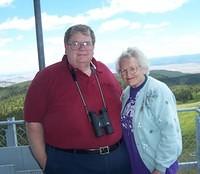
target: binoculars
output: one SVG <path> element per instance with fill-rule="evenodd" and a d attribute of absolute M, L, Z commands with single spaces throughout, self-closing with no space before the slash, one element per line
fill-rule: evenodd
<path fill-rule="evenodd" d="M 99 112 L 99 114 L 98 114 L 95 112 L 89 112 L 89 116 L 94 130 L 96 136 L 98 137 L 102 136 L 106 134 L 112 134 L 113 132 L 113 128 L 111 122 L 110 122 L 108 114 L 106 108 L 102 108 Z"/>

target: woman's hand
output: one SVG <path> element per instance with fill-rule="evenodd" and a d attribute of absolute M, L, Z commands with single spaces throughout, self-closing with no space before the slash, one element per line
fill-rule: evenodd
<path fill-rule="evenodd" d="M 166 174 L 163 172 L 158 171 L 160 170 L 155 169 L 154 170 L 151 174 Z"/>

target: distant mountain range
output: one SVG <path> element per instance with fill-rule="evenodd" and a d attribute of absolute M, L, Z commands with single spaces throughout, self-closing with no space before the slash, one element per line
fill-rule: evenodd
<path fill-rule="evenodd" d="M 189 73 L 184 73 L 176 71 L 160 70 L 153 70 L 151 71 L 150 72 L 150 76 L 154 77 L 159 80 L 164 82 L 168 85 L 170 86 L 175 85 L 193 85 L 200 84 L 200 73 L 191 74 Z"/>
<path fill-rule="evenodd" d="M 150 59 L 150 66 L 166 65 L 175 64 L 185 64 L 190 63 L 188 64 L 195 63 L 199 64 L 200 62 L 200 54 L 191 54 L 193 55 L 188 55 L 172 56 L 158 58 L 154 58 Z"/>
<path fill-rule="evenodd" d="M 32 80 L 35 74 L 35 72 L 21 72 L 23 73 L 8 74 L 4 74 L 0 75 L 0 87 L 4 87 L 16 84 L 17 83 L 23 82 L 26 81 Z"/>
<path fill-rule="evenodd" d="M 200 73 L 200 54 L 194 54 L 192 55 L 188 55 L 176 56 L 164 57 L 160 58 L 150 59 L 150 66 L 151 70 L 163 70 L 178 71 L 186 73 Z"/>
<path fill-rule="evenodd" d="M 156 58 L 153 58 L 149 59 L 150 67 L 151 70 L 163 70 L 178 71 L 186 73 L 200 73 L 200 54 L 191 54 L 193 55 L 188 55 L 172 56 Z M 108 64 L 109 68 L 114 72 L 116 72 L 115 63 L 112 63 Z"/>
<path fill-rule="evenodd" d="M 194 74 L 200 73 L 200 54 L 191 54 L 193 55 L 189 55 L 173 56 L 167 57 L 155 58 L 149 59 L 150 63 L 150 67 L 151 73 L 156 73 L 153 71 L 156 70 L 162 70 L 156 72 L 158 78 L 162 78 L 162 80 L 168 71 L 168 75 L 170 74 L 175 77 L 173 78 L 177 78 L 177 74 L 179 76 L 183 76 L 187 74 L 196 73 Z M 20 82 L 32 80 L 36 72 L 22 72 L 24 73 L 8 74 L 0 75 L 0 87 L 4 87 L 12 85 Z M 115 63 L 106 64 L 108 65 L 112 72 L 116 72 Z M 192 75 L 191 78 L 195 78 Z"/>

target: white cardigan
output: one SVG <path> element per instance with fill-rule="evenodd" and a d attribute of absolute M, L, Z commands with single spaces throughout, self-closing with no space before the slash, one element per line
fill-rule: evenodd
<path fill-rule="evenodd" d="M 181 131 L 177 114 L 176 101 L 174 96 L 170 89 L 163 83 L 149 76 L 143 88 L 137 93 L 136 97 L 135 112 L 133 122 L 133 131 L 137 148 L 140 155 L 144 163 L 149 170 L 152 171 L 156 169 L 164 173 L 166 169 L 175 162 L 181 153 L 182 149 L 182 142 Z M 129 97 L 130 93 L 130 85 L 123 91 L 122 98 L 122 112 Z"/>

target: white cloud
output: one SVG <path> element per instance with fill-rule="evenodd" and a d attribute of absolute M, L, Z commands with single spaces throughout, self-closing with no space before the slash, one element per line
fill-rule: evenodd
<path fill-rule="evenodd" d="M 42 13 L 42 26 L 45 31 L 49 30 L 58 29 L 68 25 L 72 25 L 78 23 L 82 23 L 87 24 L 92 21 L 95 20 L 95 21 L 103 19 L 107 19 L 119 13 L 125 12 L 140 13 L 160 13 L 169 11 L 181 7 L 187 0 L 145 0 L 111 0 L 107 5 L 101 8 L 92 9 L 82 14 L 75 16 L 67 16 L 65 15 L 61 16 L 53 15 L 49 15 L 45 12 Z M 0 24 L 0 30 L 7 30 L 11 29 L 24 30 L 29 30 L 34 28 L 35 24 L 34 17 L 26 19 L 18 18 L 19 17 L 14 17 Z M 131 23 L 122 19 L 117 19 L 109 22 L 111 23 L 107 22 L 101 26 L 102 30 L 111 30 L 116 26 L 120 28 L 126 27 L 128 24 L 131 29 L 141 28 L 140 23 L 135 23 L 129 24 Z M 144 27 L 151 28 L 156 26 L 148 25 Z M 113 24 L 113 27 L 111 26 L 108 25 Z M 120 23 L 123 25 L 120 27 Z"/>
<path fill-rule="evenodd" d="M 100 33 L 101 32 L 110 31 L 118 31 L 125 28 L 126 29 L 128 28 L 132 30 L 141 29 L 149 30 L 156 29 L 163 29 L 169 26 L 169 22 L 162 22 L 157 24 L 153 23 L 155 24 L 144 24 L 137 22 L 132 22 L 126 19 L 121 18 L 117 18 L 117 19 L 110 20 L 103 23 L 102 24 L 99 28 Z"/>
<path fill-rule="evenodd" d="M 12 56 L 13 52 L 12 54 L 12 51 L 6 50 L 1 50 L 0 53 L 1 63 L 2 65 L 2 61 L 6 61 L 7 60 L 3 57 L 7 57 Z"/>
<path fill-rule="evenodd" d="M 139 13 L 162 13 L 177 9 L 178 8 L 188 1 L 189 0 L 111 0 L 110 4 L 110 8 L 112 9 L 116 9 L 113 11 L 123 12 L 127 11 Z"/>
<path fill-rule="evenodd" d="M 0 24 L 0 30 L 8 30 L 12 29 L 21 30 L 29 30 L 34 28 L 34 18 L 32 17 L 28 19 L 21 19 L 17 17 L 13 17 L 12 19 L 7 19 L 7 21 Z"/>
<path fill-rule="evenodd" d="M 20 50 L 12 50 L 6 49 L 0 52 L 0 58 L 1 63 L 0 64 L 0 73 L 3 72 L 7 72 L 11 73 L 23 71 L 32 71 L 33 69 L 36 70 L 38 69 L 38 65 L 37 52 L 36 48 L 24 48 L 22 52 L 21 48 Z"/>
<path fill-rule="evenodd" d="M 87 16 L 89 20 L 93 20 L 106 19 L 111 17 L 119 13 L 127 12 L 138 13 L 163 13 L 174 10 L 180 7 L 185 4 L 188 0 L 109 0 L 111 1 L 106 1 L 108 2 L 107 6 L 105 6 L 101 8 L 92 9 L 86 12 L 86 16 Z"/>
<path fill-rule="evenodd" d="M 128 20 L 120 18 L 112 20 L 111 20 L 103 23 L 99 28 L 100 31 L 114 31 L 119 30 L 123 28 L 128 27 L 130 26 L 130 22 Z"/>
<path fill-rule="evenodd" d="M 61 59 L 64 54 L 64 45 L 63 36 L 61 37 L 49 37 L 45 39 L 44 40 L 44 45 L 45 57 L 46 65 L 49 65 L 56 62 L 61 60 Z"/>
<path fill-rule="evenodd" d="M 42 23 L 44 30 L 50 30 L 62 28 L 66 26 L 67 25 L 72 25 L 78 23 L 87 23 L 88 21 L 86 17 L 79 15 L 74 17 L 70 16 L 65 16 L 49 15 L 45 12 L 43 13 L 42 14 Z"/>
<path fill-rule="evenodd" d="M 160 29 L 165 28 L 169 26 L 169 22 L 162 22 L 158 24 L 145 24 L 143 28 L 146 29 Z"/>
<path fill-rule="evenodd" d="M 155 57 L 161 57 L 172 56 L 189 54 L 193 54 L 200 53 L 200 47 L 199 49 L 200 42 L 199 37 L 200 39 L 200 33 L 190 33 L 192 34 L 184 35 L 180 35 L 178 34 L 174 36 L 170 36 L 168 35 L 161 37 L 160 38 L 158 34 L 157 37 L 151 36 L 149 38 L 144 36 L 143 38 L 137 38 L 135 41 L 140 48 L 146 52 L 148 57 L 150 58 Z"/>
<path fill-rule="evenodd" d="M 192 33 L 190 34 L 178 36 L 174 38 L 171 38 L 171 39 L 168 45 L 168 49 L 171 50 L 171 55 L 176 55 L 192 53 L 200 53 L 200 47 L 199 49 L 200 42 L 199 37 L 200 39 L 200 33 Z"/>
<path fill-rule="evenodd" d="M 19 41 L 23 40 L 24 38 L 24 36 L 22 35 L 18 35 L 17 37 L 16 35 L 16 40 Z"/>
<path fill-rule="evenodd" d="M 128 47 L 135 47 L 135 46 L 142 50 L 147 56 L 149 58 L 164 57 L 169 56 L 184 55 L 200 53 L 200 47 L 199 49 L 200 42 L 199 37 L 200 39 L 200 33 L 192 33 L 188 35 L 180 35 L 178 34 L 174 36 L 165 35 L 164 34 L 162 38 L 159 34 L 145 35 L 146 34 L 138 35 L 131 34 L 129 35 L 124 35 L 123 39 L 119 41 L 118 37 L 106 40 L 97 40 L 97 42 L 95 50 L 95 54 L 96 58 L 104 62 L 105 63 L 111 63 L 115 62 L 117 58 L 121 53 L 124 50 Z M 109 48 L 109 52 L 105 51 L 106 50 L 108 50 Z M 159 33 L 162 35 L 163 32 Z"/>
<path fill-rule="evenodd" d="M 142 24 L 138 22 L 132 22 L 129 27 L 131 29 L 138 29 L 142 28 Z"/>
<path fill-rule="evenodd" d="M 0 7 L 3 7 L 8 6 L 15 0 L 0 0 Z"/>
<path fill-rule="evenodd" d="M 65 27 L 68 25 L 71 25 L 79 23 L 88 23 L 88 21 L 87 17 L 81 16 L 81 15 L 73 17 L 70 16 L 66 16 L 48 15 L 46 12 L 42 13 L 42 26 L 45 31 L 50 30 L 54 30 Z M 29 19 L 23 19 L 18 17 L 15 17 L 11 18 L 10 20 L 10 18 L 5 21 L 6 22 L 0 23 L 0 30 L 12 30 L 12 29 L 25 31 L 26 30 L 30 30 L 35 28 L 35 18 L 33 17 L 27 18 Z"/>
<path fill-rule="evenodd" d="M 0 47 L 4 47 L 5 46 L 9 43 L 13 41 L 13 39 L 9 38 L 0 38 Z M 0 54 L 2 51 L 1 49 Z"/>
<path fill-rule="evenodd" d="M 119 12 L 118 8 L 104 7 L 102 8 L 100 8 L 92 9 L 87 12 L 86 11 L 86 15 L 89 20 L 93 20 L 106 19 L 111 17 Z"/>

